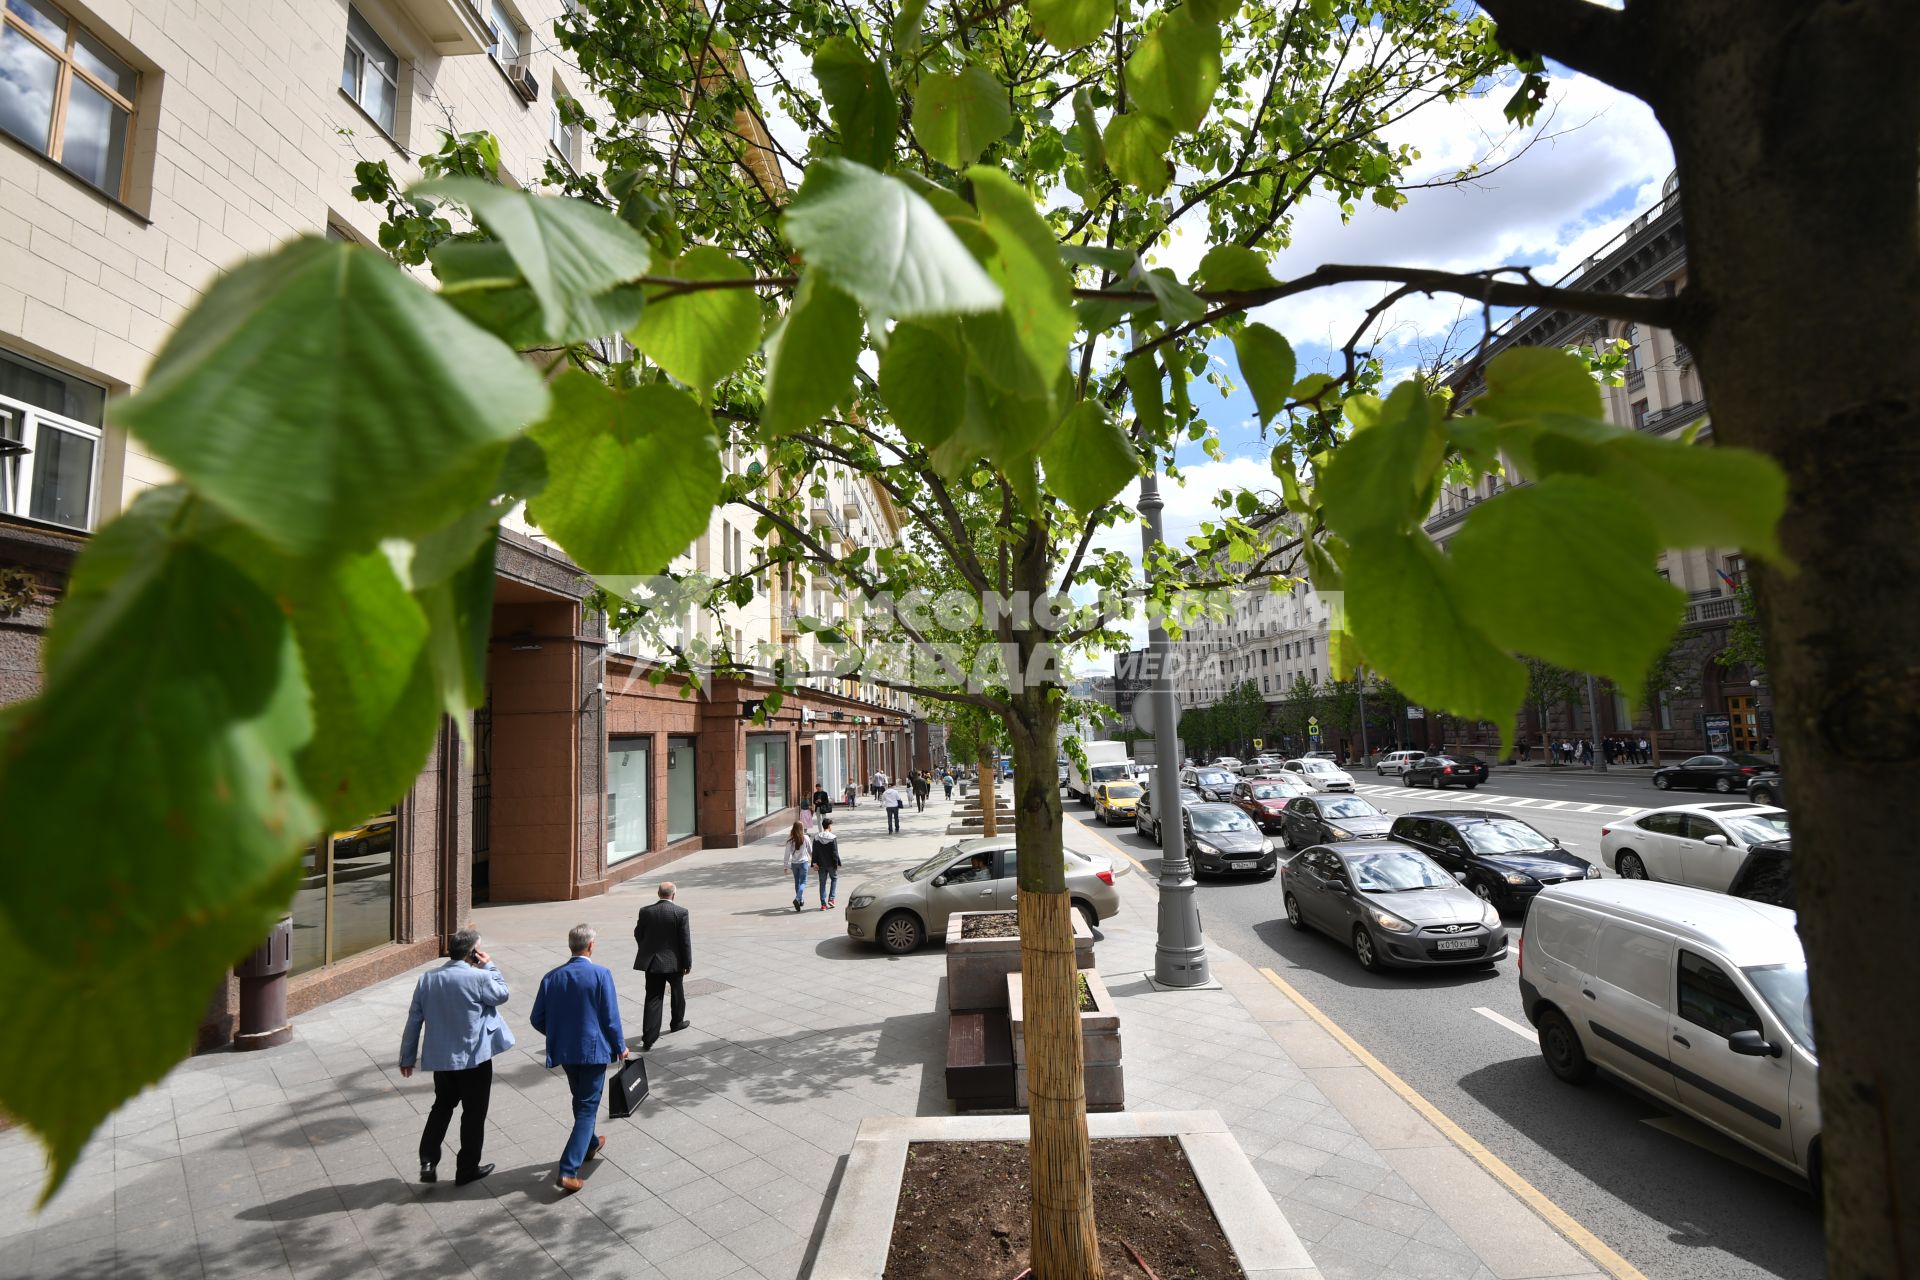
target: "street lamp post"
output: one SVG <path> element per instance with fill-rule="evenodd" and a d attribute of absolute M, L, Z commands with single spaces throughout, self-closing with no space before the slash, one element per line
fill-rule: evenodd
<path fill-rule="evenodd" d="M 1196 899 L 1196 884 L 1186 849 L 1183 810 L 1178 783 L 1178 737 L 1171 678 L 1171 644 L 1162 618 L 1155 613 L 1149 616 L 1148 705 L 1155 739 L 1154 810 L 1160 820 L 1162 852 L 1154 981 L 1160 987 L 1187 988 L 1210 984 L 1210 972 Z M 1150 469 L 1142 480 L 1138 507 L 1145 519 L 1143 534 L 1143 565 L 1151 562 L 1155 546 L 1162 542 L 1162 508 L 1155 470 Z"/>

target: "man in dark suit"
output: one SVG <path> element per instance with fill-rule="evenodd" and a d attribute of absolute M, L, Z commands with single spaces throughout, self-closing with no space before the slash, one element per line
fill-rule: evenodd
<path fill-rule="evenodd" d="M 688 1028 L 683 980 L 692 968 L 689 913 L 675 902 L 675 884 L 662 881 L 657 890 L 659 900 L 639 911 L 634 933 L 638 949 L 633 969 L 646 973 L 642 1050 L 650 1050 L 660 1032 L 663 996 L 670 985 L 672 993 L 672 1020 L 668 1032 L 676 1032 Z"/>

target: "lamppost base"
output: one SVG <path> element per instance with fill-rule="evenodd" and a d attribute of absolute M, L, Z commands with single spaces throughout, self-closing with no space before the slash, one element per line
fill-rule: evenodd
<path fill-rule="evenodd" d="M 1188 983 L 1176 984 L 1163 981 L 1153 973 L 1149 972 L 1142 975 L 1156 992 L 1216 991 L 1223 989 L 1219 981 L 1209 976 L 1197 983 Z"/>

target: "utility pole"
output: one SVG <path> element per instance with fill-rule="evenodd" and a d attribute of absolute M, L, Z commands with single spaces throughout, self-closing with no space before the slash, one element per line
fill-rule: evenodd
<path fill-rule="evenodd" d="M 1590 672 L 1586 677 L 1586 692 L 1590 723 L 1589 734 L 1593 756 L 1592 771 L 1597 772 L 1605 772 L 1608 768 L 1598 731 L 1597 698 L 1597 680 Z"/>
<path fill-rule="evenodd" d="M 1155 739 L 1154 812 L 1160 818 L 1162 851 L 1154 984 L 1164 988 L 1189 988 L 1210 984 L 1210 970 L 1196 901 L 1196 884 L 1186 848 L 1183 811 L 1178 784 L 1179 749 L 1171 677 L 1171 644 L 1161 616 L 1149 615 L 1148 700 Z M 1142 478 L 1138 507 L 1145 518 L 1143 533 L 1143 564 L 1150 564 L 1156 547 L 1163 542 L 1162 508 L 1155 467 Z"/>

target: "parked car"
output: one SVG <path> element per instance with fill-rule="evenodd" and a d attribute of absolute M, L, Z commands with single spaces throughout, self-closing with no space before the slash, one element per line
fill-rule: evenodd
<path fill-rule="evenodd" d="M 1647 811 L 1625 821 L 1602 826 L 1601 860 L 1624 879 L 1648 879 L 1688 885 L 1717 892 L 1726 892 L 1752 846 L 1785 839 L 1791 834 L 1786 810 L 1737 800 L 1677 805 Z"/>
<path fill-rule="evenodd" d="M 1747 851 L 1747 855 L 1728 890 L 1729 895 L 1761 902 L 1791 910 L 1796 907 L 1792 877 L 1789 839 L 1752 845 Z"/>
<path fill-rule="evenodd" d="M 1197 790 L 1205 801 L 1224 801 L 1230 799 L 1234 788 L 1240 779 L 1225 769 L 1215 766 L 1201 766 L 1183 770 L 1180 779 L 1181 785 Z"/>
<path fill-rule="evenodd" d="M 1103 825 L 1110 825 L 1117 820 L 1131 821 L 1138 801 L 1144 791 L 1139 783 L 1132 781 L 1094 783 L 1093 792 L 1095 813 Z"/>
<path fill-rule="evenodd" d="M 1398 750 L 1382 756 L 1376 764 L 1376 771 L 1381 776 L 1402 774 L 1406 767 L 1422 758 L 1425 753 L 1415 750 Z"/>
<path fill-rule="evenodd" d="M 1441 809 L 1402 814 L 1392 821 L 1390 838 L 1420 850 L 1454 874 L 1481 899 L 1507 911 L 1520 911 L 1546 885 L 1601 877 L 1600 868 L 1567 850 L 1520 818 L 1490 810 Z"/>
<path fill-rule="evenodd" d="M 1400 775 L 1401 784 L 1408 787 L 1423 785 L 1437 789 L 1458 785 L 1472 790 L 1487 778 L 1487 769 L 1485 764 L 1469 757 L 1458 757 L 1442 755 L 1429 755 L 1421 757 L 1403 768 Z"/>
<path fill-rule="evenodd" d="M 1428 857 L 1405 844 L 1375 840 L 1316 845 L 1294 856 L 1282 866 L 1283 901 L 1289 924 L 1296 929 L 1315 928 L 1352 947 L 1362 967 L 1376 971 L 1389 966 L 1432 967 L 1493 963 L 1507 954 L 1507 932 L 1497 910 L 1474 895 Z"/>
<path fill-rule="evenodd" d="M 1153 789 L 1145 788 L 1134 809 L 1134 825 L 1136 833 L 1146 836 L 1157 845 L 1161 842 L 1162 826 L 1153 812 Z M 1183 809 L 1206 802 L 1200 793 L 1187 786 L 1180 786 L 1178 790 Z"/>
<path fill-rule="evenodd" d="M 1297 796 L 1314 794 L 1309 784 L 1299 775 L 1284 773 L 1241 781 L 1233 790 L 1231 801 L 1264 830 L 1279 830 L 1287 801 Z"/>
<path fill-rule="evenodd" d="M 902 954 L 917 949 L 930 936 L 943 938 L 950 914 L 959 911 L 1014 909 L 1018 900 L 1016 844 L 1012 836 L 970 838 L 945 847 L 920 865 L 863 882 L 852 890 L 846 914 L 848 936 L 877 943 L 888 952 Z M 1126 870 L 1107 859 L 1065 850 L 1066 883 L 1071 903 L 1091 927 L 1118 912 L 1119 896 L 1113 878 Z"/>
<path fill-rule="evenodd" d="M 1302 754 L 1302 759 L 1319 759 L 1336 762 L 1339 758 L 1336 752 L 1329 750 L 1312 750 Z"/>
<path fill-rule="evenodd" d="M 1274 843 L 1262 834 L 1257 825 L 1236 806 L 1223 803 L 1202 803 L 1186 810 L 1184 816 L 1188 850 L 1195 874 L 1236 874 L 1270 876 L 1276 871 L 1277 857 Z"/>
<path fill-rule="evenodd" d="M 1260 754 L 1249 762 L 1249 767 L 1257 767 L 1263 769 L 1278 770 L 1284 762 L 1284 757 L 1270 754 Z"/>
<path fill-rule="evenodd" d="M 1243 763 L 1240 758 L 1229 756 L 1219 756 L 1212 762 L 1214 766 L 1222 769 L 1231 770 L 1239 768 Z"/>
<path fill-rule="evenodd" d="M 1656 789 L 1709 789 L 1725 794 L 1744 789 L 1748 779 L 1764 771 L 1774 769 L 1773 763 L 1760 756 L 1742 753 L 1696 755 L 1677 764 L 1665 766 L 1652 772 L 1652 783 Z"/>
<path fill-rule="evenodd" d="M 1543 1059 L 1557 1078 L 1584 1084 L 1601 1068 L 1760 1154 L 1808 1177 L 1818 1203 L 1821 1176 L 1818 1068 L 1804 955 L 1792 911 L 1684 887 L 1623 881 L 1604 881 L 1548 888 L 1532 904 L 1521 949 L 1519 985 L 1524 1011 L 1538 1031 Z"/>
<path fill-rule="evenodd" d="M 1386 837 L 1393 824 L 1393 818 L 1360 797 L 1353 795 L 1297 796 L 1285 805 L 1282 829 L 1285 845 L 1290 849 L 1300 849 L 1314 844 Z"/>
<path fill-rule="evenodd" d="M 1785 793 L 1779 770 L 1769 769 L 1750 776 L 1744 785 L 1749 802 L 1762 805 L 1784 805 Z"/>
<path fill-rule="evenodd" d="M 1286 762 L 1282 772 L 1298 776 L 1316 791 L 1353 791 L 1353 777 L 1327 759 L 1315 756 L 1300 758 Z"/>

